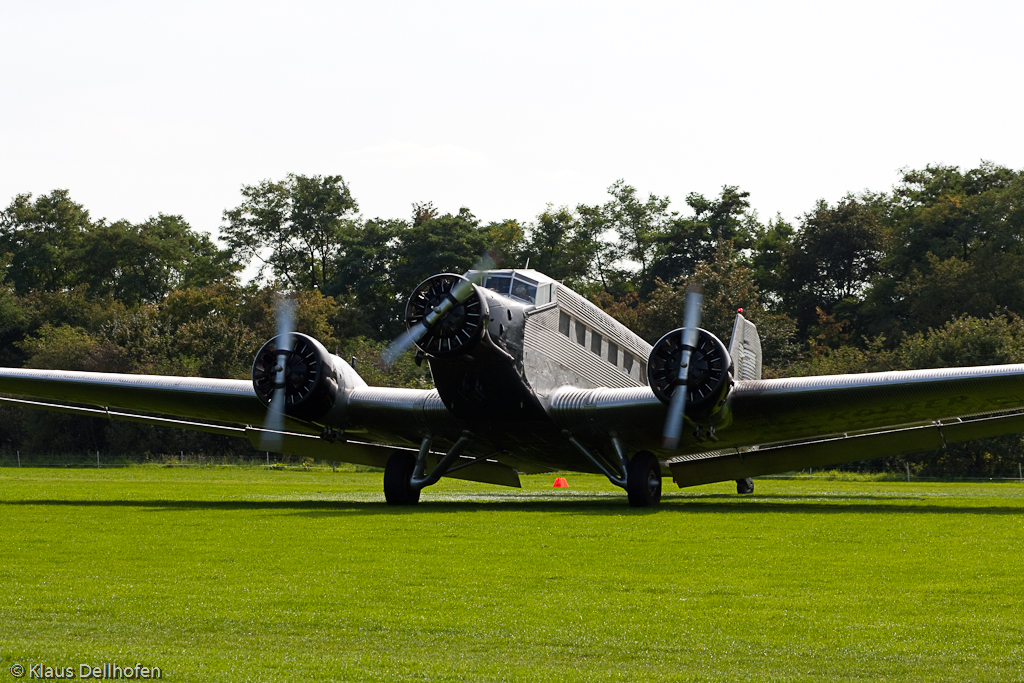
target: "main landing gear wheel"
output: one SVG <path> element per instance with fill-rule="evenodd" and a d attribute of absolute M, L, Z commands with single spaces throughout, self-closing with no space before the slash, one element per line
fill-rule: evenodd
<path fill-rule="evenodd" d="M 629 462 L 627 469 L 626 489 L 630 507 L 654 507 L 660 503 L 662 488 L 662 481 L 660 465 L 655 455 L 647 451 L 638 451 Z"/>
<path fill-rule="evenodd" d="M 414 453 L 407 451 L 394 451 L 387 461 L 384 474 L 384 491 L 386 502 L 390 505 L 413 505 L 418 503 L 421 489 L 412 487 L 411 481 L 416 461 L 416 457 Z"/>
<path fill-rule="evenodd" d="M 752 478 L 741 479 L 736 480 L 737 488 L 737 494 L 754 494 L 754 483 Z"/>

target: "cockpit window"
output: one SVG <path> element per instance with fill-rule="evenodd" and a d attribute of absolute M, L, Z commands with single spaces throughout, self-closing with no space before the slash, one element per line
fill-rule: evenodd
<path fill-rule="evenodd" d="M 510 287 L 512 282 L 512 278 L 508 276 L 489 276 L 486 280 L 484 286 L 491 290 L 504 295 L 508 295 L 510 292 Z"/>
<path fill-rule="evenodd" d="M 530 303 L 534 303 L 536 299 L 537 289 L 536 283 L 529 282 L 517 276 L 513 281 L 511 295 L 516 298 Z"/>
<path fill-rule="evenodd" d="M 538 294 L 538 282 L 514 272 L 512 274 L 488 275 L 484 280 L 483 286 L 497 293 L 515 298 L 527 303 L 536 303 Z M 545 293 L 547 297 L 546 303 L 550 301 L 550 288 Z"/>

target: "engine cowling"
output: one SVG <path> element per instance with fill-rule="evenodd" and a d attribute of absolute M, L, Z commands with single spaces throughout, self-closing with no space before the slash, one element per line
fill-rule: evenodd
<path fill-rule="evenodd" d="M 426 332 L 416 343 L 417 347 L 428 355 L 438 357 L 459 355 L 469 350 L 479 342 L 484 332 L 488 309 L 486 302 L 474 285 L 470 295 L 462 301 L 457 301 L 451 292 L 458 282 L 468 280 L 460 275 L 445 273 L 430 277 L 418 285 L 411 295 L 406 308 L 406 324 L 410 329 L 424 321 L 428 314 L 449 298 L 453 305 L 446 315 L 429 327 Z"/>
<path fill-rule="evenodd" d="M 706 330 L 699 329 L 697 345 L 692 350 L 686 381 L 687 389 L 686 413 L 693 416 L 705 416 L 715 411 L 727 394 L 733 382 L 729 373 L 732 363 L 727 349 L 717 337 Z M 667 333 L 654 346 L 648 360 L 648 381 L 655 395 L 665 404 L 669 404 L 675 387 L 684 346 L 682 340 L 682 328 Z"/>
<path fill-rule="evenodd" d="M 303 420 L 318 421 L 330 413 L 338 397 L 339 389 L 338 379 L 332 356 L 317 340 L 305 334 L 293 333 L 272 338 L 257 353 L 252 370 L 253 386 L 258 397 L 268 407 L 273 400 L 276 369 L 281 355 L 279 347 L 282 337 L 290 337 L 290 344 L 285 357 L 285 414 Z"/>

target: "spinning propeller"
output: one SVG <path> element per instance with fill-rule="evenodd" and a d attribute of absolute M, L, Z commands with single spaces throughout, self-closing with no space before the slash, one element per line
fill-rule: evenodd
<path fill-rule="evenodd" d="M 293 333 L 294 301 L 280 296 L 277 301 L 276 311 L 277 325 L 276 336 L 277 350 L 274 356 L 276 363 L 268 370 L 272 373 L 273 391 L 263 428 L 263 434 L 260 444 L 261 450 L 276 451 L 281 448 L 283 440 L 282 431 L 284 426 L 286 395 L 289 367 L 295 341 Z"/>
<path fill-rule="evenodd" d="M 414 344 L 418 343 L 439 323 L 468 303 L 475 293 L 474 280 L 479 280 L 485 271 L 493 269 L 502 257 L 497 251 L 487 251 L 476 261 L 471 269 L 475 274 L 472 278 L 448 275 L 449 281 L 436 283 L 427 291 L 422 291 L 427 283 L 443 276 L 434 276 L 417 287 L 413 294 L 413 301 L 419 295 L 421 299 L 430 299 L 433 303 L 421 311 L 422 315 L 416 322 L 411 322 L 407 315 L 408 329 L 397 337 L 381 354 L 388 366 L 392 364 Z M 443 289 L 438 289 L 439 284 Z"/>
<path fill-rule="evenodd" d="M 702 287 L 698 285 L 689 285 L 687 295 L 684 316 L 684 326 L 682 332 L 682 347 L 680 361 L 663 432 L 662 447 L 666 449 L 676 449 L 679 443 L 686 405 L 691 358 L 697 346 L 701 320 L 703 300 Z"/>
<path fill-rule="evenodd" d="M 414 344 L 418 342 L 436 325 L 444 319 L 457 308 L 467 303 L 476 291 L 473 282 L 465 278 L 459 278 L 454 281 L 438 303 L 430 308 L 422 319 L 412 325 L 389 345 L 385 350 L 382 355 L 387 364 L 393 364 L 401 354 L 405 352 Z"/>

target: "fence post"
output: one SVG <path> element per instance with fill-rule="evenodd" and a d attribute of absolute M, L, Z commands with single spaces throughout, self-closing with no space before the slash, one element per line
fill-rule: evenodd
<path fill-rule="evenodd" d="M 266 452 L 267 463 L 267 467 L 268 471 L 270 469 L 269 452 Z"/>
<path fill-rule="evenodd" d="M 1024 483 L 1024 470 L 1022 470 L 1022 466 L 1021 463 L 1018 463 L 1019 471 L 1019 476 L 1021 483 Z M 20 465 L 20 459 L 19 461 L 19 467 Z"/>
<path fill-rule="evenodd" d="M 20 456 L 20 450 L 18 450 L 17 453 L 18 462 L 18 466 L 19 468 L 21 467 Z"/>
<path fill-rule="evenodd" d="M 97 469 L 101 468 L 100 467 L 100 452 L 101 451 L 97 450 Z"/>
<path fill-rule="evenodd" d="M 909 463 L 906 463 L 907 477 L 907 482 L 910 483 L 910 470 Z"/>

